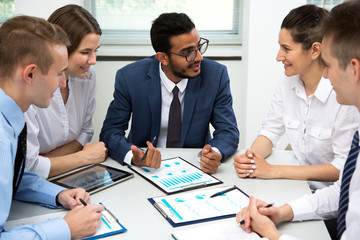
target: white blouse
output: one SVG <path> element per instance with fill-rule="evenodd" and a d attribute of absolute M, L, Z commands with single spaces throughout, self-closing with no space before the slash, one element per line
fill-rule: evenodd
<path fill-rule="evenodd" d="M 301 165 L 310 165 L 331 163 L 335 167 L 341 171 L 349 151 L 353 135 L 359 125 L 360 117 L 358 110 L 353 106 L 348 106 L 340 105 L 336 100 L 336 94 L 329 80 L 324 78 L 321 79 L 314 94 L 307 97 L 304 86 L 298 75 L 291 77 L 285 77 L 280 80 L 274 94 L 272 101 L 270 110 L 262 125 L 259 135 L 265 136 L 271 140 L 275 147 L 282 135 L 286 132 L 292 148 Z M 309 181 L 310 187 L 315 190 L 332 184 L 332 182 L 323 182 Z"/>
<path fill-rule="evenodd" d="M 93 135 L 94 131 L 92 123 L 92 117 L 95 110 L 96 77 L 94 69 L 91 67 L 84 78 L 80 78 L 70 75 L 68 80 L 69 92 L 69 96 L 66 105 L 65 105 L 59 88 L 56 90 L 48 108 L 39 108 L 33 105 L 26 111 L 25 116 L 28 131 L 27 140 L 27 147 L 26 166 L 27 170 L 36 173 L 44 178 L 48 177 L 50 170 L 50 159 L 39 155 L 44 154 L 52 150 L 76 140 L 82 145 L 90 141 Z"/>

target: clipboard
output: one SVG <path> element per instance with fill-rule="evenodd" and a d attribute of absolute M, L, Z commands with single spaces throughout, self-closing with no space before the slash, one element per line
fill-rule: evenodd
<path fill-rule="evenodd" d="M 148 200 L 162 215 L 173 227 L 177 227 L 192 224 L 221 219 L 233 217 L 244 207 L 248 206 L 249 200 L 249 196 L 236 186 L 233 190 L 222 194 L 212 198 L 210 197 L 214 194 L 233 187 L 234 186 L 223 186 L 225 187 L 220 187 L 194 191 L 181 193 L 177 194 L 150 198 Z"/>
<path fill-rule="evenodd" d="M 90 240 L 97 239 L 117 234 L 127 231 L 127 230 L 111 212 L 110 210 L 105 207 L 102 203 L 98 203 L 103 205 L 105 209 L 102 213 L 103 215 L 98 229 L 95 235 L 85 238 L 85 240 Z M 70 210 L 64 210 L 64 211 L 31 217 L 14 220 L 6 222 L 4 228 L 6 230 L 25 225 L 31 225 L 42 222 L 50 220 L 56 218 L 63 218 Z"/>
<path fill-rule="evenodd" d="M 186 191 L 195 189 L 214 185 L 223 183 L 222 181 L 209 174 L 202 171 L 202 170 L 190 163 L 180 157 L 171 158 L 162 160 L 160 168 L 155 168 L 132 166 L 128 167 L 141 176 L 146 180 L 158 188 L 162 191 L 167 194 L 173 194 Z"/>
<path fill-rule="evenodd" d="M 104 207 L 104 211 L 102 211 L 103 218 L 102 216 L 101 220 L 101 224 L 98 230 L 94 236 L 91 236 L 87 238 L 82 239 L 85 240 L 90 240 L 102 238 L 113 235 L 125 232 L 127 230 L 112 213 L 109 209 L 108 209 L 101 203 Z M 104 223 L 105 225 L 107 227 L 104 227 Z"/>

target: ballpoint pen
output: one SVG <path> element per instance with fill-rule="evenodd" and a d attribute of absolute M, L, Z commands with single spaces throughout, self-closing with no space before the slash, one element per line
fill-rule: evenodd
<path fill-rule="evenodd" d="M 210 198 L 212 198 L 228 192 L 236 189 L 236 186 L 234 186 L 228 189 L 226 189 L 222 191 L 216 193 L 210 196 Z"/>
<path fill-rule="evenodd" d="M 266 204 L 265 208 L 268 208 L 273 206 L 274 204 L 275 203 L 271 203 L 267 205 Z M 242 220 L 238 223 L 241 225 L 245 223 L 245 220 Z"/>
<path fill-rule="evenodd" d="M 87 206 L 87 203 L 81 198 L 79 198 L 80 202 L 85 206 Z"/>
<path fill-rule="evenodd" d="M 148 150 L 148 148 L 147 148 L 144 153 L 141 159 L 142 162 L 145 158 L 147 154 Z M 152 145 L 156 139 L 156 135 L 151 142 Z"/>
<path fill-rule="evenodd" d="M 111 212 L 106 209 L 102 212 L 102 219 L 107 226 L 109 227 L 108 223 L 107 222 L 111 223 L 116 222 L 118 222 L 118 220 Z M 81 198 L 79 198 L 80 202 L 85 206 L 87 206 L 87 203 Z M 107 219 L 106 220 L 106 223 L 105 220 L 103 218 Z M 109 220 L 110 219 L 112 220 Z"/>

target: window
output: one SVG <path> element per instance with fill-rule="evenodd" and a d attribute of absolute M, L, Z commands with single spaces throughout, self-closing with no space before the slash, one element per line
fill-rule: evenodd
<path fill-rule="evenodd" d="M 320 7 L 322 7 L 329 10 L 335 6 L 342 3 L 346 1 L 347 0 L 307 0 L 307 3 L 310 4 L 314 4 Z"/>
<path fill-rule="evenodd" d="M 103 31 L 102 40 L 102 44 L 119 44 L 123 45 L 130 44 L 150 44 L 149 32 L 153 20 L 158 17 L 161 13 L 168 12 L 184 12 L 192 19 L 195 24 L 197 29 L 202 37 L 211 39 L 211 44 L 228 44 L 241 45 L 242 0 L 199 0 L 195 1 L 191 0 L 184 0 L 180 1 L 172 0 L 84 0 L 84 5 L 93 15 L 98 21 Z"/>
<path fill-rule="evenodd" d="M 14 0 L 1 0 L 0 3 L 0 25 L 9 18 L 15 16 L 15 11 Z"/>

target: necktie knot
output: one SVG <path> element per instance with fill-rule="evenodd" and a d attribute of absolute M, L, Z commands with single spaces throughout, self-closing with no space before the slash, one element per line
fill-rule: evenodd
<path fill-rule="evenodd" d="M 174 98 L 175 96 L 178 97 L 179 88 L 176 86 L 175 86 L 172 91 Z"/>

